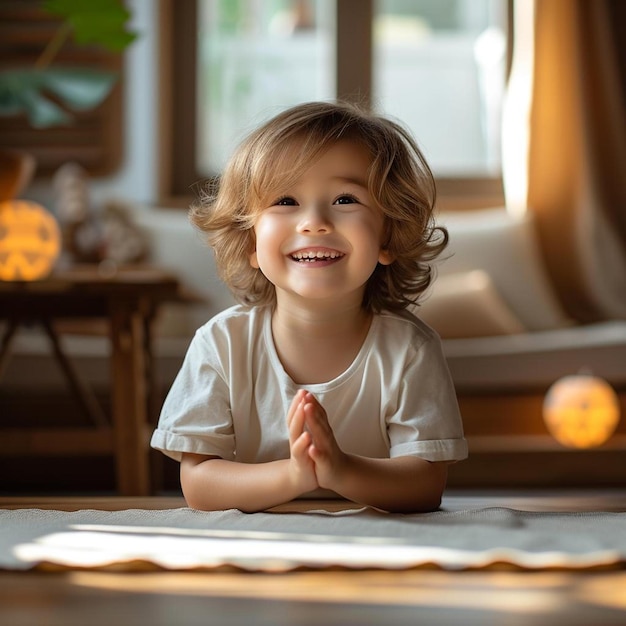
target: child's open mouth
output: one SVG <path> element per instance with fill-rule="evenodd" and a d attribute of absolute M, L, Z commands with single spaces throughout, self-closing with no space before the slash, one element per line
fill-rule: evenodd
<path fill-rule="evenodd" d="M 341 252 L 333 250 L 318 250 L 316 251 L 299 251 L 290 255 L 293 260 L 298 263 L 310 264 L 317 263 L 315 264 L 334 262 L 340 259 L 345 255 Z"/>

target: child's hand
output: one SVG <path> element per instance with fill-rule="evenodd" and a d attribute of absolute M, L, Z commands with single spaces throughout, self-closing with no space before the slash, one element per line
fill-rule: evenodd
<path fill-rule="evenodd" d="M 315 471 L 315 464 L 308 451 L 312 441 L 311 435 L 305 428 L 305 397 L 309 394 L 304 390 L 299 390 L 293 400 L 287 416 L 287 423 L 289 431 L 290 457 L 290 477 L 297 491 L 301 494 L 318 488 L 318 483 Z"/>
<path fill-rule="evenodd" d="M 312 438 L 312 443 L 308 448 L 308 453 L 315 465 L 315 472 L 319 486 L 328 489 L 333 489 L 346 466 L 348 458 L 338 445 L 327 417 L 326 411 L 312 394 L 307 392 L 304 397 L 304 404 L 303 409 L 305 420 L 305 424 Z"/>

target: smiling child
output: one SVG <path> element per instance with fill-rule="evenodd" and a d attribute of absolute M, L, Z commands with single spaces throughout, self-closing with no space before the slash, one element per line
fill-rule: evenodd
<path fill-rule="evenodd" d="M 411 512 L 437 509 L 445 486 L 448 464 L 466 458 L 467 448 L 455 393 L 437 334 L 406 309 L 417 302 L 432 280 L 431 262 L 447 244 L 447 232 L 433 223 L 435 191 L 432 174 L 413 139 L 401 125 L 346 103 L 299 104 L 275 117 L 249 136 L 230 159 L 215 194 L 208 193 L 191 211 L 192 222 L 207 235 L 222 277 L 241 304 L 220 313 L 197 331 L 178 375 L 166 399 L 151 445 L 181 463 L 181 488 L 190 507 L 207 510 L 236 508 L 256 512 L 305 495 L 330 491 L 352 501 L 390 511 Z"/>

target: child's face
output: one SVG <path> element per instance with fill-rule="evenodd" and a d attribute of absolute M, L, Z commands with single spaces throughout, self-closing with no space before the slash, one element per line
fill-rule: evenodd
<path fill-rule="evenodd" d="M 366 149 L 352 142 L 340 141 L 332 146 L 289 188 L 278 190 L 269 207 L 263 207 L 255 223 L 256 248 L 250 258 L 251 265 L 261 270 L 268 280 L 274 284 L 279 304 L 284 297 L 312 300 L 328 300 L 336 305 L 341 298 L 351 299 L 360 305 L 366 283 L 378 263 L 389 264 L 393 259 L 382 247 L 384 228 L 384 215 L 375 205 L 367 189 L 367 177 L 371 159 Z"/>

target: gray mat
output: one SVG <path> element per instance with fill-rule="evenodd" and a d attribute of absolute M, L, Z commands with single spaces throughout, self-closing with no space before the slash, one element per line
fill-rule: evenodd
<path fill-rule="evenodd" d="M 299 568 L 325 569 L 330 567 L 400 569 L 434 565 L 446 569 L 484 568 L 503 563 L 530 569 L 556 568 L 579 569 L 623 565 L 626 561 L 626 513 L 602 512 L 561 513 L 520 511 L 508 508 L 489 508 L 410 515 L 390 515 L 368 508 L 340 512 L 312 511 L 304 513 L 267 513 L 245 514 L 235 510 L 208 513 L 183 508 L 168 510 L 130 510 L 116 511 L 84 510 L 73 512 L 27 509 L 0 511 L 0 569 L 27 570 L 37 567 L 134 569 L 138 568 L 180 570 L 228 567 L 262 571 L 283 571 Z"/>

